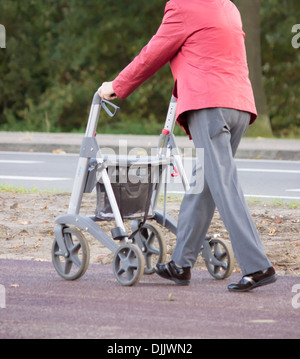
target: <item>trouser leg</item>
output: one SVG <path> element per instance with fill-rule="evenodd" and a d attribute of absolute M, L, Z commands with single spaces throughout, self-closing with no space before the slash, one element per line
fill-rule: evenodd
<path fill-rule="evenodd" d="M 249 115 L 243 112 L 229 109 L 207 109 L 196 111 L 190 111 L 188 121 L 190 130 L 196 148 L 204 148 L 204 169 L 205 185 L 202 194 L 186 195 L 181 206 L 178 223 L 177 242 L 172 258 L 178 264 L 184 266 L 193 266 L 197 257 L 213 215 L 213 211 L 215 204 L 229 233 L 234 253 L 244 275 L 270 267 L 271 263 L 265 255 L 260 239 L 238 180 L 236 167 L 233 157 L 242 136 L 249 123 Z"/>
<path fill-rule="evenodd" d="M 215 204 L 213 200 L 207 183 L 205 181 L 203 191 L 199 194 L 186 194 L 183 199 L 181 204 L 178 221 L 177 230 L 177 238 L 175 250 L 172 255 L 172 259 L 179 265 L 183 267 L 193 267 L 203 244 L 215 210 Z"/>

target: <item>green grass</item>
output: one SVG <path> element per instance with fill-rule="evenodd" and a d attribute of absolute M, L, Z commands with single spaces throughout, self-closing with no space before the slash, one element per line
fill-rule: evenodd
<path fill-rule="evenodd" d="M 267 206 L 272 206 L 277 207 L 275 206 L 281 207 L 286 206 L 292 209 L 296 209 L 297 208 L 300 206 L 300 203 L 296 201 L 289 201 L 291 202 L 284 201 L 280 199 L 277 199 L 266 201 L 261 200 L 253 198 L 247 198 L 246 201 L 250 204 L 252 203 L 263 204 Z"/>
<path fill-rule="evenodd" d="M 30 189 L 29 190 L 27 189 L 23 186 L 22 185 L 18 186 L 14 186 L 4 183 L 5 184 L 0 184 L 0 192 L 4 192 L 19 193 L 23 193 L 21 194 L 28 193 L 37 193 L 40 191 L 35 187 L 33 187 Z"/>
<path fill-rule="evenodd" d="M 299 207 L 300 205 L 300 203 L 295 201 L 296 202 L 291 202 L 288 204 L 291 209 L 295 209 Z"/>
<path fill-rule="evenodd" d="M 168 201 L 177 202 L 181 202 L 183 198 L 183 194 L 174 194 L 170 193 L 172 194 L 167 194 L 167 203 Z M 158 198 L 158 202 L 159 204 L 163 204 L 164 200 L 164 194 L 162 193 L 160 193 Z"/>
<path fill-rule="evenodd" d="M 285 202 L 279 199 L 277 200 L 272 201 L 272 205 L 277 206 L 287 206 L 292 209 L 298 208 L 299 206 L 299 202 L 294 201 L 290 202 Z"/>
<path fill-rule="evenodd" d="M 0 193 L 4 193 L 8 192 L 12 193 L 27 194 L 42 193 L 47 194 L 60 193 L 58 194 L 66 193 L 59 190 L 54 189 L 50 189 L 40 190 L 36 187 L 31 187 L 33 188 L 28 189 L 21 185 L 19 186 L 14 186 L 4 183 L 2 184 L 0 184 Z"/>
<path fill-rule="evenodd" d="M 0 193 L 11 192 L 9 193 L 31 194 L 35 193 L 54 194 L 54 193 L 61 194 L 66 194 L 71 195 L 67 192 L 63 192 L 59 190 L 51 189 L 40 190 L 36 187 L 33 187 L 27 190 L 23 185 L 17 186 L 13 186 L 5 183 L 0 185 Z M 246 199 L 247 203 L 252 204 L 250 203 L 264 204 L 270 206 L 276 206 L 280 207 L 287 206 L 292 209 L 296 209 L 296 208 L 300 207 L 300 203 L 296 201 L 286 202 L 282 200 L 278 199 L 271 201 L 265 202 L 258 199 Z M 174 194 L 170 193 L 172 194 L 167 194 L 167 202 L 181 202 L 184 196 L 180 194 Z M 159 193 L 158 203 L 163 205 L 164 200 L 164 196 L 162 192 L 160 195 Z"/>

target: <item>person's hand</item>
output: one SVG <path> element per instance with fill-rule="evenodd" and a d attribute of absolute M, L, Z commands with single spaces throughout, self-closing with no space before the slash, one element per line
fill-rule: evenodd
<path fill-rule="evenodd" d="M 116 94 L 115 94 L 113 89 L 112 82 L 104 82 L 100 87 L 98 90 L 98 93 L 101 98 L 107 100 L 112 100 L 116 98 L 117 98 Z"/>

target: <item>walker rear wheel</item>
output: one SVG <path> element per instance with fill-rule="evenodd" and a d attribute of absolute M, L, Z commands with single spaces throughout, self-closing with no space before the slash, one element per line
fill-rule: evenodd
<path fill-rule="evenodd" d="M 65 244 L 67 249 L 67 253 L 64 253 L 60 248 L 56 239 L 54 240 L 52 248 L 52 261 L 55 268 L 57 272 L 60 276 L 66 280 L 75 280 L 81 277 L 85 273 L 87 269 L 89 264 L 90 254 L 88 243 L 86 239 L 77 229 L 73 228 L 64 228 L 63 233 Z"/>
<path fill-rule="evenodd" d="M 132 286 L 138 282 L 143 274 L 145 264 L 145 260 L 143 255 L 140 249 L 136 245 L 130 244 L 125 244 L 127 245 L 120 246 L 115 253 L 113 263 L 113 268 L 115 276 L 119 283 L 125 286 Z"/>
<path fill-rule="evenodd" d="M 230 243 L 225 241 L 221 239 L 211 239 L 209 243 L 211 251 L 209 258 L 205 258 L 205 263 L 207 268 L 209 272 L 214 278 L 218 280 L 222 280 L 228 278 L 231 274 L 233 270 L 234 264 L 234 254 L 231 247 Z"/>

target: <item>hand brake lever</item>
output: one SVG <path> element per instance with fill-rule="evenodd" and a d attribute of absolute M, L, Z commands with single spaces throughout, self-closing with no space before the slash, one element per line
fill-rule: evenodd
<path fill-rule="evenodd" d="M 120 109 L 119 107 L 107 100 L 102 99 L 99 95 L 97 90 L 96 93 L 94 94 L 93 103 L 91 104 L 96 105 L 96 104 L 101 105 L 101 106 L 110 117 L 115 117 L 118 113 Z M 113 113 L 107 106 L 107 105 L 111 106 L 114 110 Z"/>
<path fill-rule="evenodd" d="M 102 107 L 105 111 L 110 117 L 114 117 L 117 116 L 118 113 L 120 109 L 121 108 L 112 103 L 106 100 L 102 99 L 101 102 Z M 113 107 L 114 111 L 115 112 L 111 112 L 109 108 L 106 106 L 108 105 L 112 107 Z"/>

